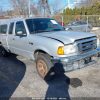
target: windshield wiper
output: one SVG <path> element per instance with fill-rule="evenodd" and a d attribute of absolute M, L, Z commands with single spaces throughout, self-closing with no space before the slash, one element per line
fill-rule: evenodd
<path fill-rule="evenodd" d="M 41 33 L 46 32 L 57 31 L 63 31 L 60 29 L 54 29 L 52 30 L 38 30 L 34 32 L 37 33 Z"/>

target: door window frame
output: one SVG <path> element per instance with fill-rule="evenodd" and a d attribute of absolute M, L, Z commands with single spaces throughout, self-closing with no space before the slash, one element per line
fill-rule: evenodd
<path fill-rule="evenodd" d="M 25 24 L 23 20 L 18 20 L 20 21 L 16 21 L 14 26 L 14 30 L 15 36 L 27 36 L 27 32 Z M 24 26 L 25 31 L 25 35 L 17 35 L 16 32 L 16 25 L 18 22 L 22 22 Z"/>

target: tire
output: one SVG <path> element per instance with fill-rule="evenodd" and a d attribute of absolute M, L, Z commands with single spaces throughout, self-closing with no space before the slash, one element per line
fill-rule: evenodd
<path fill-rule="evenodd" d="M 7 57 L 9 54 L 1 45 L 0 48 L 0 56 Z"/>
<path fill-rule="evenodd" d="M 42 77 L 44 80 L 50 70 L 50 68 L 51 68 L 53 64 L 51 62 L 51 58 L 48 54 L 40 53 L 37 55 L 36 64 L 37 71 L 41 78 Z"/>

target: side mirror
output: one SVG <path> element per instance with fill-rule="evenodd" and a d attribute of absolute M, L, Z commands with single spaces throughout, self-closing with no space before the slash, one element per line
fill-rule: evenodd
<path fill-rule="evenodd" d="M 22 35 L 24 33 L 22 31 L 18 31 L 17 34 L 18 35 Z"/>
<path fill-rule="evenodd" d="M 20 37 L 26 36 L 25 32 L 24 34 L 23 31 L 18 31 L 16 35 L 18 36 L 22 36 Z"/>

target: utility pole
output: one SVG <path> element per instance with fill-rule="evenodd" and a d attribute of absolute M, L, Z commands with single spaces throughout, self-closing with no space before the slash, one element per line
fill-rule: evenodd
<path fill-rule="evenodd" d="M 29 16 L 29 18 L 31 13 L 30 4 L 30 0 L 29 0 L 28 4 Z"/>
<path fill-rule="evenodd" d="M 46 14 L 46 9 L 44 4 L 43 9 L 44 13 L 43 15 L 45 18 Z"/>

